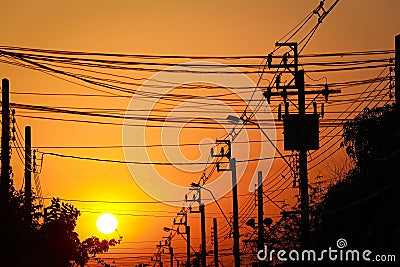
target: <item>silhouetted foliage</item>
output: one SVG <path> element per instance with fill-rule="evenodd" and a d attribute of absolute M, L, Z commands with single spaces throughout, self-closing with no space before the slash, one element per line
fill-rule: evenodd
<path fill-rule="evenodd" d="M 40 210 L 42 206 L 36 205 L 32 205 L 30 212 L 32 220 L 27 221 L 27 213 L 24 203 L 24 193 L 11 187 L 10 194 L 8 214 L 5 214 L 5 224 L 0 233 L 3 238 L 0 248 L 0 265 L 5 266 L 32 267 L 36 266 L 45 267 L 60 267 L 85 266 L 91 257 L 96 260 L 104 266 L 111 266 L 95 256 L 99 254 L 107 252 L 110 246 L 114 246 L 120 242 L 114 239 L 101 241 L 96 237 L 91 237 L 81 242 L 75 230 L 77 220 L 80 214 L 79 210 L 70 204 L 64 203 L 57 198 L 52 198 L 50 206 L 44 208 L 44 215 Z"/>
<path fill-rule="evenodd" d="M 335 241 L 340 238 L 345 238 L 348 242 L 348 249 L 368 249 L 376 253 L 391 253 L 398 252 L 400 247 L 400 216 L 396 206 L 400 201 L 399 173 L 398 168 L 400 161 L 400 115 L 397 105 L 387 105 L 383 107 L 365 110 L 353 120 L 345 124 L 343 136 L 347 154 L 355 163 L 355 167 L 347 173 L 346 177 L 330 187 L 323 200 L 316 208 L 317 212 L 316 229 L 313 234 L 312 239 L 314 246 L 319 248 L 336 247 Z M 340 266 L 364 266 L 365 262 L 356 263 L 340 263 Z M 336 263 L 327 262 L 332 266 Z"/>
<path fill-rule="evenodd" d="M 387 106 L 370 109 L 365 109 L 361 114 L 357 116 L 351 121 L 346 123 L 343 128 L 344 132 L 343 137 L 343 143 L 346 147 L 346 152 L 355 162 L 362 171 L 366 171 L 377 164 L 378 160 L 395 152 L 400 146 L 400 119 L 398 107 L 397 109 L 395 105 L 385 105 Z"/>

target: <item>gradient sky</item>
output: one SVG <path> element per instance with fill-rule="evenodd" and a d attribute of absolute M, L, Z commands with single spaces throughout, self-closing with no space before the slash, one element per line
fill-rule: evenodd
<path fill-rule="evenodd" d="M 130 1 L 126 0 L 114 1 L 95 0 L 77 1 L 13 1 L 3 0 L 1 4 L 0 29 L 0 45 L 62 50 L 165 55 L 264 55 L 273 49 L 276 42 L 319 4 L 318 0 L 224 1 Z M 400 6 L 400 2 L 395 0 L 342 0 L 322 24 L 306 49 L 304 53 L 319 53 L 394 49 L 394 36 L 400 33 L 400 21 L 397 16 Z M 57 197 L 80 200 L 125 201 L 153 201 L 134 182 L 126 166 L 122 164 L 111 164 L 50 157 L 45 156 L 41 178 L 43 197 Z M 155 252 L 155 244 L 164 234 L 162 227 L 171 225 L 174 214 L 179 209 L 161 204 L 138 204 L 134 205 L 72 202 L 83 211 L 77 226 L 81 239 L 94 235 L 103 236 L 95 229 L 95 221 L 100 211 L 116 213 L 120 224 L 118 230 L 127 243 L 126 248 L 144 248 L 146 253 Z M 32 125 L 33 147 L 39 146 L 122 145 L 121 126 L 109 126 L 20 118 L 16 120 L 21 129 L 26 125 Z M 0 77 L 10 79 L 12 92 L 94 93 L 90 90 L 35 71 L 24 69 L 0 63 Z M 105 100 L 91 99 L 89 104 L 85 98 L 63 97 L 38 97 L 18 95 L 11 95 L 11 102 L 55 106 L 82 107 L 86 106 L 124 108 L 129 104 L 129 99 Z M 124 159 L 123 151 L 119 149 L 90 150 L 65 149 L 51 151 L 101 158 Z M 17 159 L 13 158 L 15 181 L 18 189 L 22 182 L 23 166 Z M 329 76 L 330 81 L 338 81 L 349 77 L 334 75 Z M 194 244 L 198 246 L 199 230 L 194 230 Z M 230 199 L 221 201 L 230 212 Z M 198 216 L 193 215 L 190 219 L 195 226 Z M 130 243 L 138 241 L 157 241 L 142 244 Z M 217 213 L 215 206 L 209 209 Z M 192 152 L 183 150 L 187 155 Z M 208 230 L 211 223 L 208 219 Z"/>

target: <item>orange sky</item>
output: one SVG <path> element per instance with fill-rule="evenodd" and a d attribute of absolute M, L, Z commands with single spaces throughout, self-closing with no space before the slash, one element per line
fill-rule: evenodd
<path fill-rule="evenodd" d="M 5 1 L 1 4 L 2 14 L 0 18 L 0 45 L 51 49 L 138 54 L 173 55 L 265 55 L 274 48 L 274 44 L 317 5 L 320 1 L 231 1 L 199 1 L 195 3 L 190 1 L 92 1 Z M 322 24 L 306 49 L 303 53 L 318 53 L 394 49 L 394 36 L 400 32 L 400 23 L 395 12 L 400 10 L 400 2 L 395 0 L 380 1 L 376 0 L 342 0 Z M 67 199 L 113 201 L 154 201 L 134 183 L 126 165 L 75 160 L 45 156 L 40 178 L 44 197 L 56 196 Z M 104 238 L 95 228 L 95 221 L 100 212 L 116 213 L 119 221 L 118 232 L 124 236 L 122 249 L 141 248 L 144 253 L 156 252 L 155 245 L 165 233 L 161 230 L 163 226 L 171 226 L 174 215 L 180 209 L 162 204 L 115 204 L 71 202 L 82 211 L 77 227 L 81 240 L 94 234 Z M 33 147 L 48 146 L 77 146 L 122 145 L 122 127 L 81 123 L 49 121 L 19 117 L 17 121 L 21 129 L 26 125 L 32 125 Z M 66 82 L 39 72 L 0 63 L 0 76 L 10 80 L 12 92 L 71 93 L 97 93 L 89 89 Z M 104 99 L 94 98 L 28 96 L 11 94 L 11 102 L 64 107 L 128 108 L 129 98 Z M 72 149 L 47 149 L 54 152 L 92 157 L 125 160 L 122 149 Z M 376 76 L 376 71 L 357 74 L 348 73 L 340 74 L 331 73 L 327 76 L 329 81 L 339 81 Z M 13 165 L 17 188 L 21 187 L 23 171 L 22 163 L 14 156 Z M 193 227 L 193 247 L 198 248 L 199 230 Z M 221 200 L 229 215 L 231 208 L 231 198 Z M 213 214 L 223 220 L 213 204 L 209 209 L 211 218 Z M 198 225 L 198 215 L 191 215 L 189 221 L 194 226 Z M 184 252 L 184 242 L 177 241 L 178 251 Z M 187 147 L 181 152 L 189 157 L 193 156 Z M 139 73 L 139 77 L 149 78 L 152 73 Z M 247 185 L 240 188 L 240 193 L 247 194 Z M 70 115 L 54 115 L 61 118 L 75 118 Z M 207 219 L 207 230 L 211 228 L 211 219 Z M 188 185 L 191 181 L 182 180 L 178 183 Z M 139 241 L 154 241 L 141 244 L 131 243 Z M 296 190 L 290 190 L 288 197 L 292 197 Z M 318 79 L 326 75 L 315 74 L 314 78 Z M 278 212 L 271 207 L 272 216 Z M 198 135 L 190 141 L 199 141 Z M 250 77 L 254 81 L 258 79 L 255 75 Z M 206 131 L 201 133 L 202 137 L 208 135 Z M 316 170 L 313 175 L 317 174 L 324 170 Z M 195 154 L 200 152 L 194 146 Z M 273 166 L 281 166 L 279 161 Z M 191 139 L 185 136 L 185 142 Z M 215 132 L 210 139 L 215 139 Z"/>

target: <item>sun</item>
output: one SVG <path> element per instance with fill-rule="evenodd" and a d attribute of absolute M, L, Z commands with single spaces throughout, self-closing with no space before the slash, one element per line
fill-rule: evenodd
<path fill-rule="evenodd" d="M 96 225 L 99 231 L 105 234 L 109 234 L 115 231 L 118 225 L 118 222 L 115 216 L 109 213 L 105 213 L 101 215 L 100 215 L 97 220 Z"/>

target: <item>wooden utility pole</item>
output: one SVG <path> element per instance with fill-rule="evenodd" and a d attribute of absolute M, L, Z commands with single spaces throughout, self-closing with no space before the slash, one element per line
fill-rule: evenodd
<path fill-rule="evenodd" d="M 10 185 L 10 169 L 11 171 L 10 164 L 10 117 L 9 94 L 9 83 L 8 79 L 3 79 L 2 82 L 2 127 L 1 150 L 1 169 L 0 192 L 1 196 L 0 199 L 2 205 L 8 207 L 8 197 Z"/>
<path fill-rule="evenodd" d="M 32 219 L 31 216 L 32 194 L 32 182 L 31 178 L 32 170 L 32 162 L 31 141 L 31 127 L 26 125 L 25 130 L 25 170 L 24 174 L 25 180 L 25 203 L 26 215 L 27 223 L 30 224 Z"/>
<path fill-rule="evenodd" d="M 214 267 L 218 267 L 219 266 L 218 245 L 218 235 L 217 222 L 217 218 L 213 218 L 213 236 L 214 258 Z"/>

